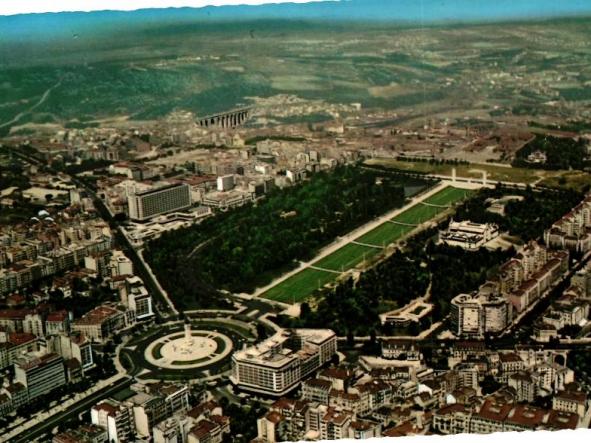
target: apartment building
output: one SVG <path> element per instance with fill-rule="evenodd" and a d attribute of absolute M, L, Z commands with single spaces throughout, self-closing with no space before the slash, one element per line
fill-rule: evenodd
<path fill-rule="evenodd" d="M 121 403 L 111 399 L 107 399 L 92 407 L 91 411 L 91 420 L 92 424 L 107 430 L 109 441 L 116 443 L 130 441 L 135 433 L 134 429 L 133 414 L 132 410 L 127 406 Z"/>
<path fill-rule="evenodd" d="M 336 352 L 337 348 L 336 334 L 330 330 L 296 329 L 294 330 L 282 330 L 266 340 L 252 347 L 235 352 L 232 357 L 232 373 L 230 380 L 238 387 L 245 390 L 279 396 L 283 395 L 298 386 L 300 381 L 329 361 Z"/>
<path fill-rule="evenodd" d="M 63 357 L 56 354 L 50 353 L 41 355 L 30 354 L 26 356 L 19 357 L 14 364 L 15 374 L 14 378 L 15 382 L 20 383 L 27 388 L 28 402 L 48 393 L 57 388 L 67 383 Z"/>
<path fill-rule="evenodd" d="M 583 418 L 587 409 L 587 394 L 581 391 L 563 390 L 557 393 L 553 398 L 552 407 L 554 410 L 577 414 L 581 418 Z"/>
<path fill-rule="evenodd" d="M 71 328 L 73 332 L 79 332 L 84 336 L 91 341 L 95 341 L 100 343 L 105 341 L 118 331 L 126 327 L 127 321 L 125 312 L 110 306 L 103 305 L 95 308 L 82 316 L 81 318 L 74 321 Z"/>
<path fill-rule="evenodd" d="M 167 213 L 188 208 L 191 206 L 191 194 L 189 185 L 180 183 L 182 184 L 171 184 L 133 193 L 128 198 L 129 216 L 132 220 L 141 221 L 145 221 L 156 216 Z"/>
<path fill-rule="evenodd" d="M 494 334 L 503 331 L 510 323 L 512 319 L 512 306 L 505 297 L 500 294 L 496 284 L 490 282 L 483 285 L 476 291 L 470 294 L 460 294 L 452 299 L 451 304 L 451 322 L 453 326 L 453 332 L 460 336 L 477 337 L 481 337 L 487 334 Z"/>
<path fill-rule="evenodd" d="M 552 248 L 563 249 L 585 253 L 591 250 L 591 194 L 589 194 L 574 208 L 544 232 L 544 240 L 547 245 Z"/>

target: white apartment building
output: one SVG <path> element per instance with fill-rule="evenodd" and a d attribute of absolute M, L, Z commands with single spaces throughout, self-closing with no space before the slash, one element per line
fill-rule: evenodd
<path fill-rule="evenodd" d="M 337 350 L 337 337 L 333 331 L 321 329 L 297 329 L 293 330 L 282 330 L 266 340 L 252 347 L 235 352 L 232 357 L 232 373 L 230 380 L 238 387 L 245 390 L 280 396 L 285 394 L 295 388 L 301 380 L 312 373 L 331 359 Z"/>
<path fill-rule="evenodd" d="M 109 441 L 117 443 L 122 442 L 129 441 L 134 433 L 134 428 L 133 415 L 130 408 L 114 400 L 107 399 L 94 406 L 91 410 L 91 420 L 92 424 L 99 426 L 107 430 Z"/>
<path fill-rule="evenodd" d="M 451 304 L 451 317 L 454 328 L 453 332 L 459 336 L 469 336 L 480 337 L 487 333 L 498 333 L 504 330 L 508 326 L 512 319 L 512 309 L 511 305 L 506 298 L 499 294 L 493 284 L 485 284 L 478 290 L 471 294 L 460 294 L 452 299 Z"/>
<path fill-rule="evenodd" d="M 131 194 L 128 198 L 129 216 L 132 220 L 145 221 L 158 215 L 188 208 L 191 206 L 191 197 L 190 186 L 186 184 L 171 184 L 165 186 L 157 187 Z"/>
<path fill-rule="evenodd" d="M 230 174 L 226 175 L 217 177 L 217 189 L 219 192 L 223 192 L 228 191 L 234 188 L 235 184 L 234 175 Z"/>

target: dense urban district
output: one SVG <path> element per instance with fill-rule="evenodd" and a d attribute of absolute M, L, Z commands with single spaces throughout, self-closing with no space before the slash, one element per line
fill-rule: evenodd
<path fill-rule="evenodd" d="M 34 66 L 9 59 L 0 75 L 0 442 L 106 443 L 130 442 L 179 443 L 263 442 L 587 428 L 591 425 L 591 174 L 591 34 L 588 20 L 574 20 L 420 29 L 357 25 L 353 30 L 292 23 L 282 34 L 276 24 L 240 43 L 245 24 L 222 32 L 174 27 L 131 41 L 134 49 L 86 46 L 83 59 L 39 51 Z"/>

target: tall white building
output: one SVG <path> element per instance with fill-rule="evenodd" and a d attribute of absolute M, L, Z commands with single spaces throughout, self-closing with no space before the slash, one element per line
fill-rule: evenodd
<path fill-rule="evenodd" d="M 131 310 L 135 312 L 136 320 L 139 321 L 152 317 L 154 314 L 153 309 L 152 298 L 145 287 L 142 280 L 136 276 L 131 277 L 127 277 L 125 284 L 120 289 L 120 293 L 123 303 Z"/>
<path fill-rule="evenodd" d="M 234 176 L 230 174 L 229 175 L 219 176 L 217 179 L 217 190 L 221 192 L 230 190 L 234 188 L 235 184 Z"/>
<path fill-rule="evenodd" d="M 295 388 L 301 380 L 312 373 L 331 359 L 337 350 L 337 336 L 332 330 L 324 329 L 296 329 L 294 330 L 281 330 L 271 337 L 256 345 L 246 349 L 235 352 L 232 357 L 232 373 L 230 380 L 237 386 L 245 390 L 280 396 L 285 394 Z"/>
<path fill-rule="evenodd" d="M 509 324 L 512 319 L 512 306 L 506 298 L 499 294 L 493 284 L 489 283 L 484 285 L 477 291 L 471 294 L 460 294 L 452 299 L 451 304 L 451 318 L 455 333 L 460 336 L 482 336 L 488 333 L 498 333 L 504 330 Z"/>
<path fill-rule="evenodd" d="M 162 186 L 131 194 L 128 198 L 129 216 L 132 220 L 144 221 L 159 215 L 178 210 L 186 209 L 191 206 L 191 197 L 190 186 L 186 184 L 173 184 Z"/>
<path fill-rule="evenodd" d="M 112 276 L 129 275 L 133 275 L 133 264 L 131 260 L 120 250 L 113 250 L 108 265 Z"/>
<path fill-rule="evenodd" d="M 66 384 L 66 377 L 63 358 L 56 354 L 50 353 L 39 356 L 35 355 L 29 355 L 18 359 L 15 363 L 15 382 L 20 382 L 27 388 L 29 401 L 46 394 L 55 389 Z"/>

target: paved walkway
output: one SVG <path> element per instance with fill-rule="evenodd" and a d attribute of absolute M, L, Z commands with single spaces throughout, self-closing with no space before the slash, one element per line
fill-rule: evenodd
<path fill-rule="evenodd" d="M 388 222 L 393 224 L 405 226 L 411 227 L 415 227 L 420 226 L 420 224 L 416 224 L 401 222 L 393 220 L 388 220 Z"/>
<path fill-rule="evenodd" d="M 341 273 L 343 272 L 330 269 L 320 267 L 311 265 L 308 268 L 318 270 L 331 273 L 334 273 L 338 275 L 343 274 Z"/>
<path fill-rule="evenodd" d="M 382 250 L 385 248 L 382 246 L 366 243 L 353 240 L 349 243 L 356 244 L 362 246 L 379 249 Z"/>
<path fill-rule="evenodd" d="M 452 207 L 449 205 L 441 205 L 430 203 L 423 201 L 422 200 L 421 204 L 427 206 L 439 208 L 446 209 Z"/>
<path fill-rule="evenodd" d="M 174 305 L 168 294 L 161 285 L 151 268 L 143 256 L 143 249 L 139 249 L 137 253 L 138 257 L 142 262 L 145 268 L 152 278 L 153 281 L 163 295 L 170 309 L 177 315 L 180 314 Z M 122 234 L 125 236 L 125 233 Z"/>

